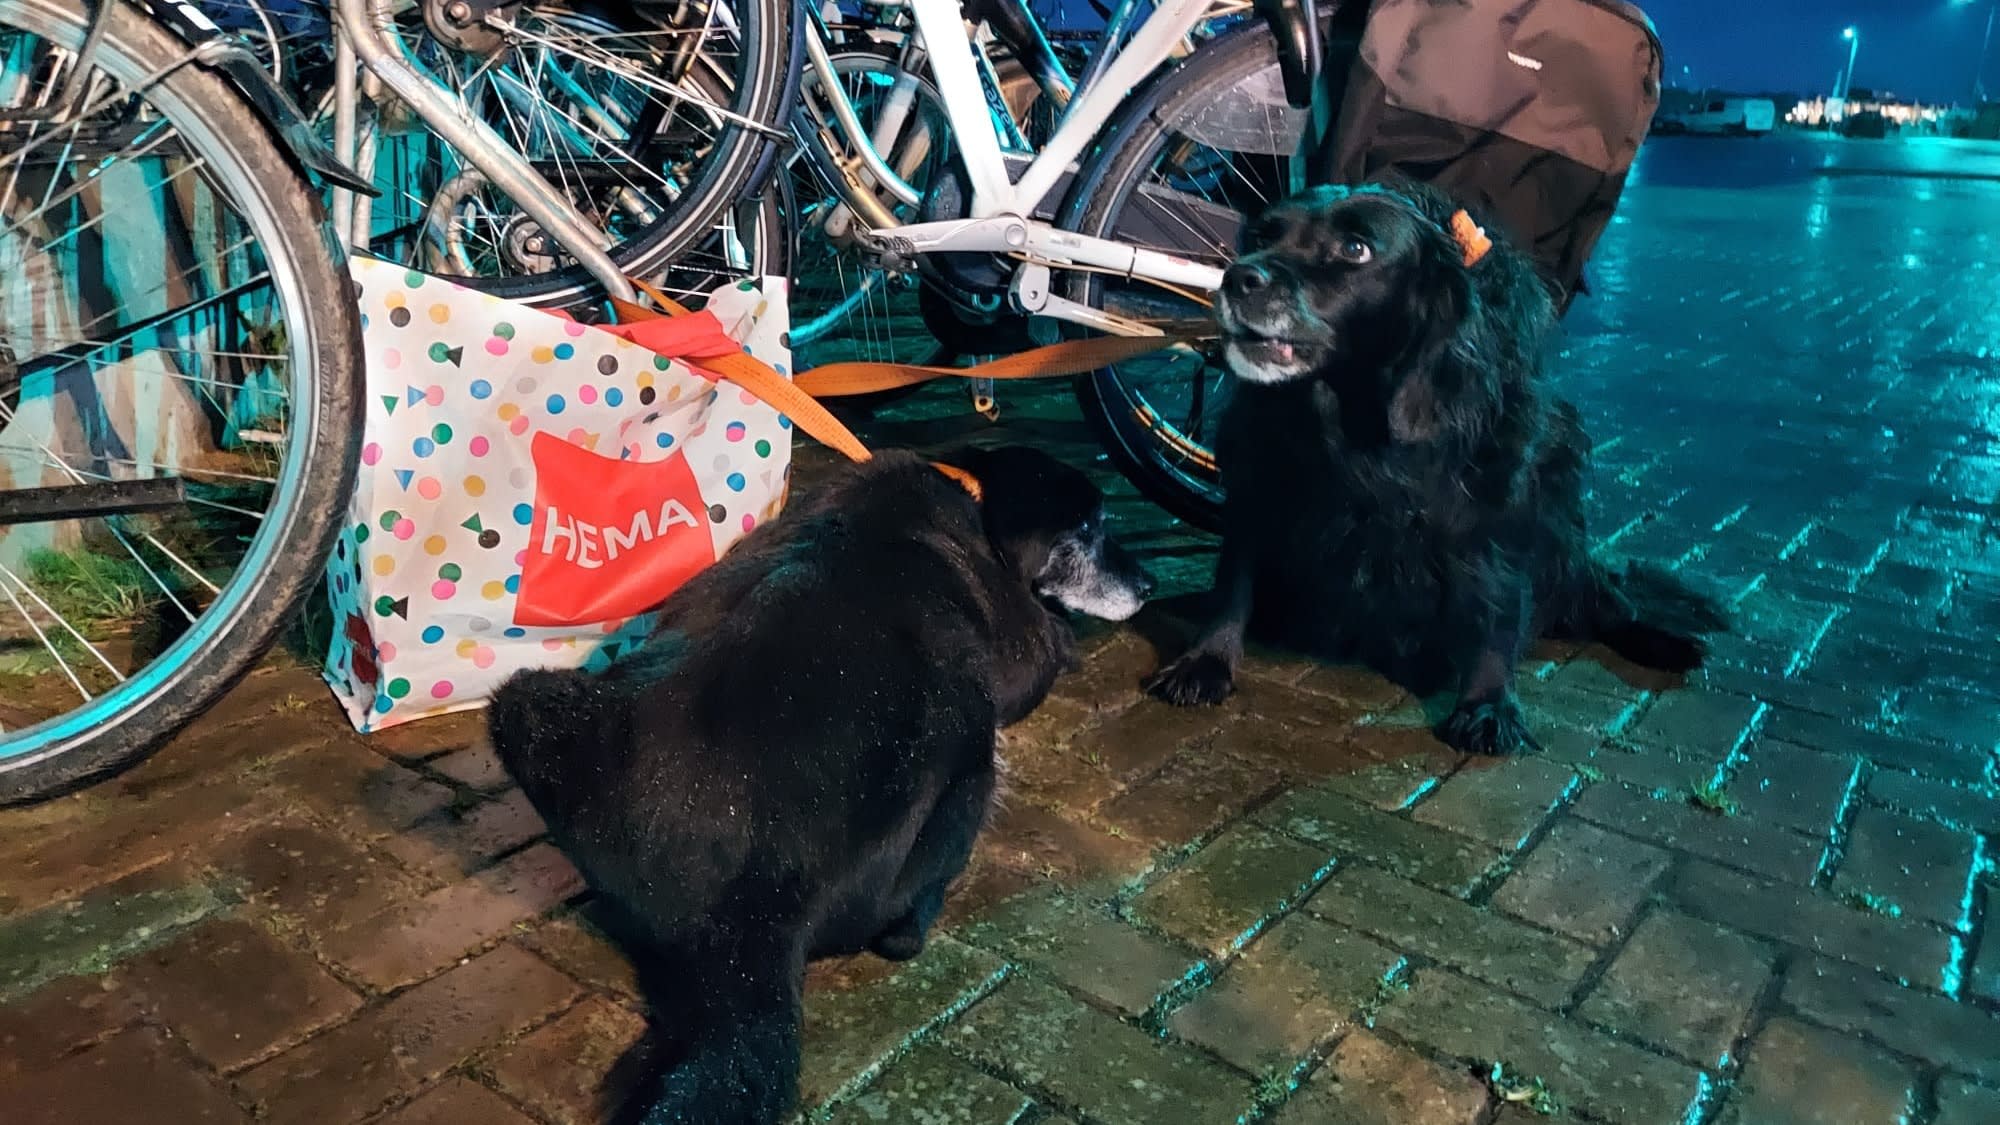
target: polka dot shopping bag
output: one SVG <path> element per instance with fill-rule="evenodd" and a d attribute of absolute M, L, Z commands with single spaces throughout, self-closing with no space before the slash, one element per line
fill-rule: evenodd
<path fill-rule="evenodd" d="M 350 263 L 361 290 L 368 402 L 358 488 L 327 573 L 334 628 L 324 674 L 358 730 L 372 731 L 427 716 L 478 707 L 511 672 L 528 667 L 597 666 L 644 632 L 647 611 L 781 506 L 791 467 L 791 421 L 755 396 L 677 359 L 737 349 L 788 372 L 786 279 L 736 285 L 713 293 L 702 313 L 677 319 L 673 334 L 648 333 L 649 350 L 613 331 L 577 323 L 389 263 L 357 256 Z"/>

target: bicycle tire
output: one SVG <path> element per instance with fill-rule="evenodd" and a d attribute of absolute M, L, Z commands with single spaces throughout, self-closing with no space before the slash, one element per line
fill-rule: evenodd
<path fill-rule="evenodd" d="M 362 427 L 361 330 L 343 254 L 326 225 L 317 192 L 232 85 L 198 65 L 182 65 L 188 46 L 129 7 L 115 3 L 105 15 L 96 66 L 131 87 L 140 79 L 164 71 L 145 97 L 181 134 L 235 203 L 266 256 L 273 288 L 284 301 L 293 398 L 292 435 L 271 505 L 237 568 L 199 619 L 148 663 L 93 702 L 27 727 L 0 732 L 0 806 L 44 799 L 136 763 L 210 707 L 268 651 L 303 598 L 315 590 L 352 492 Z M 82 0 L 0 0 L 0 25 L 17 28 L 73 52 L 83 43 L 93 15 Z"/>
<path fill-rule="evenodd" d="M 1128 100 L 1102 134 L 1113 139 L 1081 171 L 1066 200 L 1058 226 L 1087 235 L 1114 238 L 1121 214 L 1183 111 L 1216 101 L 1218 92 L 1277 73 L 1276 41 L 1267 27 L 1260 21 L 1245 24 L 1208 42 L 1174 66 L 1160 72 Z M 1208 530 L 1220 530 L 1222 497 L 1220 478 L 1213 470 L 1189 471 L 1186 457 L 1174 455 L 1157 427 L 1148 425 L 1133 408 L 1132 390 L 1121 382 L 1117 368 L 1106 368 L 1078 378 L 1074 387 L 1080 409 L 1119 469 L 1141 493 L 1180 519 Z M 1100 274 L 1071 273 L 1067 296 L 1095 307 L 1102 306 L 1105 282 Z"/>
<path fill-rule="evenodd" d="M 782 141 L 740 127 L 728 130 L 721 152 L 708 157 L 696 182 L 676 200 L 671 212 L 609 251 L 614 263 L 626 274 L 643 278 L 667 267 L 709 235 L 729 207 L 763 195 L 768 189 Z M 783 130 L 788 123 L 803 68 L 803 45 L 794 11 L 795 0 L 736 0 L 747 68 L 740 96 L 727 108 L 746 119 Z M 545 274 L 499 278 L 465 277 L 452 280 L 501 298 L 540 307 L 567 305 L 601 290 L 601 285 L 584 267 L 577 265 Z M 615 6 L 585 4 L 585 8 L 608 19 Z"/>

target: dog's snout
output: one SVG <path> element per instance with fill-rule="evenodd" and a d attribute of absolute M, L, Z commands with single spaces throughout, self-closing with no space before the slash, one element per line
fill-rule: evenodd
<path fill-rule="evenodd" d="M 1268 287 L 1272 279 L 1268 271 L 1256 264 L 1248 261 L 1238 261 L 1230 266 L 1223 275 L 1222 286 L 1224 294 L 1233 298 L 1243 298 Z"/>
<path fill-rule="evenodd" d="M 1142 601 L 1150 599 L 1156 589 L 1155 580 L 1149 575 L 1142 572 L 1138 575 L 1135 585 L 1135 593 Z"/>

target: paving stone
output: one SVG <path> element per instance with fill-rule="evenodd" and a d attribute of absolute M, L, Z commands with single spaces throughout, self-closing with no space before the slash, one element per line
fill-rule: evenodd
<path fill-rule="evenodd" d="M 1655 700 L 1621 737 L 1642 748 L 1665 750 L 1720 760 L 1744 739 L 1761 705 L 1744 697 L 1709 692 L 1683 691 L 1666 693 Z"/>
<path fill-rule="evenodd" d="M 1776 706 L 1768 714 L 1762 728 L 1763 736 L 1826 752 L 1864 757 L 1881 766 L 1964 782 L 1978 782 L 1984 778 L 1986 755 L 1969 750 L 1927 743 L 1870 730 L 1836 718 Z"/>
<path fill-rule="evenodd" d="M 1051 691 L 1051 697 L 1076 704 L 1094 713 L 1108 716 L 1140 703 L 1145 697 L 1140 689 L 1140 682 L 1158 667 L 1161 657 L 1129 631 L 1120 631 L 1111 635 L 1106 642 L 1081 652 L 1078 669 L 1058 679 Z"/>
<path fill-rule="evenodd" d="M 262 1106 L 264 1121 L 310 1125 L 353 1120 L 426 1083 L 476 1051 L 568 1004 L 577 992 L 575 984 L 531 955 L 504 945 L 368 1009 L 355 1018 L 237 1077 L 238 1089 Z"/>
<path fill-rule="evenodd" d="M 1742 1079 L 1721 1120 L 1730 1125 L 1853 1125 L 1860 1122 L 1895 1122 L 1908 1120 L 1914 1096 L 1914 1076 L 1891 1056 L 1866 1044 L 1781 1017 L 1768 1024 L 1750 1048 Z"/>
<path fill-rule="evenodd" d="M 2000 835 L 2000 798 L 1989 787 L 1959 785 L 1892 770 L 1882 770 L 1871 776 L 1867 792 L 1872 800 L 1898 809 L 1966 829 Z"/>
<path fill-rule="evenodd" d="M 1425 729 L 1403 730 L 1370 726 L 1357 731 L 1350 744 L 1367 752 L 1368 760 L 1354 769 L 1335 773 L 1319 784 L 1324 791 L 1341 794 L 1387 812 L 1405 808 L 1459 765 L 1460 759 Z"/>
<path fill-rule="evenodd" d="M 1637 706 L 1631 699 L 1557 685 L 1546 681 L 1524 679 L 1517 682 L 1517 690 L 1532 731 L 1554 726 L 1566 726 L 1588 731 L 1609 730 Z"/>
<path fill-rule="evenodd" d="M 1267 683 L 1246 680 L 1222 707 L 1232 720 L 1221 729 L 1213 744 L 1256 764 L 1282 772 L 1289 777 L 1311 779 L 1346 774 L 1376 760 L 1370 749 L 1354 741 L 1368 710 L 1361 705 L 1342 699 L 1299 691 Z"/>
<path fill-rule="evenodd" d="M 1751 821 L 1741 816 L 1727 816 L 1695 807 L 1682 800 L 1658 800 L 1620 785 L 1597 785 L 1586 791 L 1573 808 L 1578 817 L 1644 840 L 1801 885 L 1810 881 L 1816 871 L 1822 847 L 1809 839 Z"/>
<path fill-rule="evenodd" d="M 1952 955 L 1947 935 L 1910 919 L 1894 919 L 1857 909 L 1805 888 L 1774 884 L 1705 863 L 1690 862 L 1677 873 L 1669 885 L 1669 897 L 1687 911 L 1755 935 L 1767 937 L 1930 987 L 1941 987 L 1941 976 Z"/>
<path fill-rule="evenodd" d="M 1968 985 L 1972 995 L 2000 1004 L 2000 924 L 1990 914 L 1984 926 L 1984 932 Z M 1987 892 L 1990 911 L 1997 893 L 1990 888 Z"/>
<path fill-rule="evenodd" d="M 1093 766 L 1099 766 L 1117 783 L 1129 783 L 1160 768 L 1179 748 L 1211 738 L 1221 726 L 1222 719 L 1211 709 L 1180 708 L 1149 699 L 1077 735 L 1071 742 L 1071 750 Z"/>
<path fill-rule="evenodd" d="M 1235 818 L 1241 811 L 1273 790 L 1280 780 L 1277 770 L 1247 762 L 1216 745 L 1180 750 L 1159 771 L 1098 808 L 1098 819 L 1143 842 L 1157 846 L 1176 846 L 1199 838 Z"/>
<path fill-rule="evenodd" d="M 128 808 L 107 808 L 103 816 L 48 832 L 25 832 L 0 841 L 0 916 L 19 914 L 113 882 L 204 845 L 212 845 L 273 815 L 275 804 L 241 782 L 227 781 L 174 789 L 152 800 L 136 801 Z"/>
<path fill-rule="evenodd" d="M 974 997 L 996 979 L 1005 965 L 1000 958 L 947 937 L 933 937 L 920 957 L 896 967 L 885 978 L 866 987 L 834 992 L 807 992 L 804 1011 L 804 1053 L 800 1085 L 800 1105 L 820 1105 L 858 1075 L 898 1049 L 915 1031 Z"/>
<path fill-rule="evenodd" d="M 593 910 L 599 905 L 594 901 L 584 906 L 579 913 L 551 918 L 515 940 L 587 986 L 628 998 L 636 997 L 639 993 L 636 973 L 630 961 L 593 921 Z"/>
<path fill-rule="evenodd" d="M 1355 665 L 1321 665 L 1317 666 L 1296 683 L 1301 691 L 1331 696 L 1357 705 L 1371 711 L 1387 710 L 1397 705 L 1407 697 L 1407 693 L 1384 677 Z"/>
<path fill-rule="evenodd" d="M 1180 981 L 1195 961 L 1189 954 L 1114 917 L 1109 909 L 1047 886 L 1005 904 L 961 934 L 968 943 L 999 952 L 1010 959 L 1032 963 L 1076 989 L 1134 1016 L 1146 1010 L 1162 992 Z"/>
<path fill-rule="evenodd" d="M 1449 1069 L 1362 1030 L 1343 1038 L 1324 1067 L 1288 1100 L 1273 1119 L 1278 1125 L 1473 1125 L 1481 1119 L 1489 1100 L 1486 1087 L 1466 1071 Z"/>
<path fill-rule="evenodd" d="M 1772 739 L 1762 739 L 1747 752 L 1727 790 L 1737 800 L 1744 815 L 1754 820 L 1824 836 L 1832 829 L 1858 764 L 1851 758 L 1804 748 Z"/>
<path fill-rule="evenodd" d="M 376 1119 L 373 1125 L 535 1125 L 534 1121 L 498 1095 L 468 1078 L 454 1076 L 445 1080 L 404 1106 Z"/>
<path fill-rule="evenodd" d="M 1573 819 L 1564 819 L 1520 862 L 1492 898 L 1493 905 L 1545 927 L 1592 944 L 1604 944 L 1622 935 L 1625 924 L 1672 861 L 1668 852 Z"/>
<path fill-rule="evenodd" d="M 1328 860 L 1323 851 L 1245 822 L 1221 834 L 1185 865 L 1151 886 L 1132 903 L 1132 912 L 1147 923 L 1214 953 L 1224 952 L 1260 922 L 1300 899 Z"/>
<path fill-rule="evenodd" d="M 1227 1061 L 1252 1074 L 1287 1072 L 1318 1044 L 1347 1029 L 1351 1014 L 1377 994 L 1385 974 L 1402 959 L 1399 954 L 1369 939 L 1306 914 L 1294 914 L 1267 931 L 1213 983 L 1172 1014 L 1168 1025 L 1178 1036 L 1208 1047 Z"/>
<path fill-rule="evenodd" d="M 1818 958 L 1790 969 L 1781 999 L 1812 1020 L 1843 1031 L 1864 1034 L 1896 1050 L 1989 1082 L 2000 1081 L 2000 1018 L 1972 1006 L 1887 981 L 1838 962 Z"/>
<path fill-rule="evenodd" d="M 182 1062 L 163 1033 L 150 1027 L 134 1027 L 82 1052 L 73 1054 L 0 1085 L 0 1104 L 5 1104 L 8 1125 L 77 1125 L 81 1123 L 119 1123 L 170 1120 L 176 1125 L 213 1125 L 251 1121 L 218 1083 Z"/>
<path fill-rule="evenodd" d="M 1750 1009 L 1770 977 L 1776 957 L 1766 944 L 1674 911 L 1660 910 L 1647 916 L 1578 1010 L 1578 1014 L 1608 1029 L 1627 1033 L 1704 1068 L 1722 1066 Z"/>
<path fill-rule="evenodd" d="M 1938 1111 L 1931 1125 L 1987 1125 L 2000 1120 L 2000 1090 L 1975 1085 L 1962 1079 L 1947 1077 L 1939 1081 L 1936 1093 Z"/>
<path fill-rule="evenodd" d="M 0 1090 L 23 1076 L 47 1068 L 59 1060 L 139 1020 L 142 1012 L 135 998 L 115 978 L 105 975 L 90 977 L 65 977 L 25 996 L 0 1005 Z"/>
<path fill-rule="evenodd" d="M 854 1098 L 841 1104 L 827 1120 L 830 1125 L 889 1125 L 906 1122 L 928 1125 L 1015 1125 L 1034 1103 L 1029 1096 L 969 1066 L 935 1044 L 924 1043 L 890 1066 L 885 1073 Z"/>
<path fill-rule="evenodd" d="M 614 1064 L 646 1036 L 646 1019 L 601 997 L 590 996 L 509 1047 L 491 1063 L 493 1079 L 503 1091 L 561 1125 L 594 1125 L 638 1092 L 634 1081 L 651 1071 L 649 1066 L 614 1070 Z M 602 1085 L 607 1073 L 625 1082 L 609 1087 Z"/>
<path fill-rule="evenodd" d="M 298 801 L 330 821 L 364 838 L 375 838 L 403 829 L 448 806 L 454 797 L 451 790 L 364 747 L 340 741 L 307 755 L 292 756 L 260 772 L 260 780 L 275 792 Z"/>
<path fill-rule="evenodd" d="M 1073 818 L 1020 799 L 1004 801 L 993 813 L 981 837 L 980 852 L 1014 868 L 1073 885 L 1108 878 L 1123 879 L 1133 877 L 1148 868 L 1154 860 L 1150 849 L 1141 841 L 1089 826 Z"/>
<path fill-rule="evenodd" d="M 94 975 L 143 950 L 173 939 L 177 933 L 225 910 L 228 904 L 195 871 L 172 862 L 128 876 L 74 899 L 0 921 L 0 1000 L 27 994 L 60 977 Z"/>
<path fill-rule="evenodd" d="M 1563 1103 L 1605 1119 L 1633 1125 L 1679 1125 L 1699 1089 L 1701 1074 L 1692 1068 L 1629 1045 L 1470 980 L 1440 969 L 1419 971 L 1410 989 L 1393 997 L 1378 1019 L 1378 1027 L 1464 1060 L 1482 1074 L 1498 1060 L 1520 1075 L 1540 1077 Z"/>
<path fill-rule="evenodd" d="M 1516 849 L 1548 816 L 1578 781 L 1568 766 L 1536 757 L 1469 763 L 1416 806 L 1412 814 L 1415 820 L 1451 830 L 1509 852 Z"/>
<path fill-rule="evenodd" d="M 522 791 L 514 789 L 494 799 L 445 810 L 424 819 L 403 832 L 381 839 L 377 845 L 397 858 L 405 866 L 435 881 L 454 881 L 489 864 L 494 857 L 544 835 L 547 827 Z"/>
<path fill-rule="evenodd" d="M 973 859 L 949 888 L 943 910 L 934 924 L 934 931 L 951 932 L 982 919 L 1000 906 L 1039 886 L 1048 885 L 1049 881 L 996 862 L 987 854 L 976 850 Z"/>
<path fill-rule="evenodd" d="M 450 884 L 414 901 L 356 921 L 327 938 L 323 948 L 327 956 L 373 988 L 387 990 L 420 979 L 513 930 L 516 925 L 540 915 L 585 889 L 582 878 L 554 846 L 542 843 L 461 882 Z"/>
<path fill-rule="evenodd" d="M 1053 1102 L 1106 1125 L 1156 1125 L 1162 1121 L 1227 1122 L 1248 1109 L 1253 1097 L 1249 1082 L 1191 1049 L 1160 1040 L 1077 1001 L 1053 986 L 1030 978 L 1010 981 L 947 1028 L 941 1038 L 949 1047 L 1030 1090 L 1046 1093 Z"/>
<path fill-rule="evenodd" d="M 252 904 L 281 915 L 285 923 L 298 926 L 316 937 L 324 936 L 352 918 L 365 916 L 419 896 L 433 884 L 386 860 L 364 845 L 357 844 L 309 820 L 290 818 L 259 825 L 232 837 L 203 860 L 212 876 L 230 886 Z"/>
<path fill-rule="evenodd" d="M 1863 808 L 1854 816 L 1845 853 L 1835 874 L 1833 889 L 1838 894 L 1870 894 L 1884 897 L 1907 914 L 1954 928 L 1970 907 L 1969 894 L 1976 861 L 1976 839 L 1944 826 L 1873 808 Z"/>
<path fill-rule="evenodd" d="M 1401 876 L 1450 893 L 1465 893 L 1501 855 L 1496 849 L 1362 805 L 1331 789 L 1298 789 L 1255 813 L 1254 820 L 1323 848 L 1342 861 L 1361 861 L 1380 866 Z"/>
<path fill-rule="evenodd" d="M 368 734 L 366 743 L 370 749 L 401 761 L 415 761 L 433 758 L 480 743 L 487 737 L 485 710 L 473 710 L 429 717 L 420 723 L 406 723 Z"/>
<path fill-rule="evenodd" d="M 1626 662 L 1602 646 L 1592 646 L 1586 649 L 1591 654 L 1574 656 L 1564 661 L 1542 680 L 1550 689 L 1559 692 L 1585 692 L 1610 697 L 1626 704 L 1636 702 L 1647 686 L 1631 682 L 1621 674 L 1629 670 L 1645 672 Z M 1607 660 L 1616 663 L 1615 669 Z"/>
<path fill-rule="evenodd" d="M 1312 914 L 1339 922 L 1551 1006 L 1562 1003 L 1597 955 L 1589 948 L 1369 868 L 1341 869 L 1306 905 Z"/>
<path fill-rule="evenodd" d="M 186 1042 L 196 1057 L 225 1073 L 267 1056 L 350 1014 L 362 1001 L 322 969 L 312 957 L 287 946 L 262 927 L 239 919 L 218 919 L 186 931 L 173 943 L 140 955 L 120 968 L 126 988 L 160 1021 Z"/>
<path fill-rule="evenodd" d="M 481 791 L 493 791 L 508 787 L 513 781 L 489 743 L 482 739 L 474 744 L 428 761 L 428 767 L 455 782 Z"/>

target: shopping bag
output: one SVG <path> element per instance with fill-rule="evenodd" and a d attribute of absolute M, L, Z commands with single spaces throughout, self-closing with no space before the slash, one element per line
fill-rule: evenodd
<path fill-rule="evenodd" d="M 526 667 L 599 667 L 646 633 L 648 611 L 782 506 L 791 466 L 791 422 L 777 407 L 688 359 L 754 356 L 767 376 L 788 374 L 786 280 L 774 277 L 717 290 L 701 312 L 672 318 L 672 329 L 649 328 L 642 347 L 627 329 L 591 327 L 372 258 L 351 259 L 362 299 L 367 410 L 359 480 L 346 525 L 329 562 L 327 588 L 335 622 L 324 673 L 358 731 L 372 731 L 431 715 L 478 707 L 509 674 Z"/>

